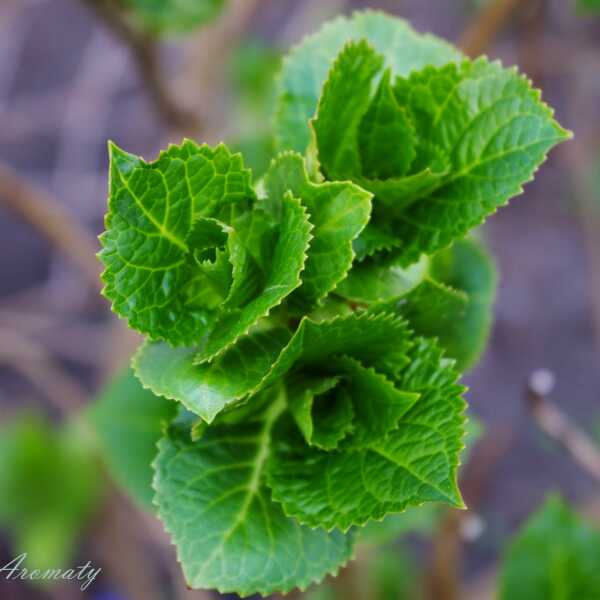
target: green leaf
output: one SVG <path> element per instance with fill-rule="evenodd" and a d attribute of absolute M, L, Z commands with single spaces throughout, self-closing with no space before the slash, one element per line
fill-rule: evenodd
<path fill-rule="evenodd" d="M 395 89 L 398 102 L 412 113 L 418 138 L 426 141 L 449 159 L 449 173 L 438 182 L 435 190 L 410 204 L 395 224 L 395 233 L 403 240 L 402 261 L 407 264 L 417 259 L 421 253 L 432 253 L 459 238 L 514 196 L 522 192 L 522 185 L 529 181 L 552 147 L 571 136 L 552 119 L 553 113 L 540 99 L 540 92 L 530 87 L 529 81 L 514 69 L 503 69 L 498 62 L 489 63 L 485 58 L 439 68 L 429 67 L 405 80 L 398 77 Z"/>
<path fill-rule="evenodd" d="M 197 306 L 194 278 L 199 272 L 195 256 L 196 246 L 200 252 L 207 250 L 207 244 L 200 244 L 198 219 L 219 217 L 221 212 L 231 210 L 231 205 L 254 198 L 249 172 L 243 169 L 240 155 L 231 155 L 222 144 L 214 150 L 186 140 L 180 147 L 174 146 L 161 153 L 155 162 L 148 163 L 110 144 L 110 178 L 109 211 L 106 217 L 106 231 L 100 238 L 103 248 L 99 255 L 106 268 L 102 277 L 105 284 L 104 294 L 112 303 L 113 310 L 128 320 L 130 326 L 153 339 L 164 339 L 173 344 L 190 344 L 201 336 L 204 328 L 215 319 L 215 311 L 209 307 Z"/>
<path fill-rule="evenodd" d="M 289 149 L 304 153 L 309 145 L 310 138 L 309 121 L 315 113 L 323 84 L 327 78 L 330 66 L 348 41 L 364 39 L 385 57 L 385 64 L 395 75 L 405 75 L 429 65 L 440 65 L 460 59 L 461 55 L 453 46 L 433 36 L 418 34 L 403 20 L 375 11 L 355 12 L 351 17 L 340 17 L 324 25 L 317 33 L 305 38 L 301 44 L 293 49 L 284 60 L 280 82 L 278 107 L 275 125 L 277 146 L 280 150 Z"/>
<path fill-rule="evenodd" d="M 199 26 L 212 20 L 220 13 L 224 5 L 224 0 L 125 0 L 126 4 L 132 9 L 134 15 L 140 22 L 144 29 L 157 34 L 180 33 L 187 33 Z"/>
<path fill-rule="evenodd" d="M 352 436 L 347 445 L 354 447 L 362 447 L 376 442 L 383 438 L 391 431 L 397 427 L 397 423 L 419 399 L 419 394 L 402 391 L 396 387 L 392 381 L 372 368 L 365 367 L 357 360 L 348 356 L 343 356 L 331 359 L 326 369 L 336 373 L 342 373 L 345 380 L 344 397 L 352 401 L 353 411 L 356 415 Z"/>
<path fill-rule="evenodd" d="M 272 163 L 265 180 L 265 187 L 271 200 L 278 199 L 287 189 L 300 199 L 307 210 L 309 219 L 314 228 L 312 232 L 313 236 L 302 278 L 302 286 L 292 294 L 290 301 L 309 309 L 331 291 L 346 275 L 352 264 L 354 257 L 352 243 L 367 223 L 369 219 L 371 207 L 369 193 L 348 182 L 332 183 L 313 183 L 309 181 L 302 156 L 291 153 L 285 153 L 278 156 Z M 277 211 L 279 207 L 271 205 L 271 210 Z"/>
<path fill-rule="evenodd" d="M 283 328 L 268 329 L 244 336 L 223 354 L 210 363 L 198 364 L 195 348 L 172 348 L 164 343 L 147 343 L 140 348 L 133 360 L 133 369 L 144 385 L 154 393 L 180 402 L 188 409 L 210 423 L 222 410 L 276 382 L 293 368 L 322 362 L 323 358 L 343 353 L 356 358 L 368 365 L 392 373 L 404 363 L 409 342 L 405 323 L 388 315 L 353 315 L 317 323 L 304 318 L 293 336 Z"/>
<path fill-rule="evenodd" d="M 359 149 L 358 130 L 370 100 L 372 82 L 384 63 L 383 57 L 376 53 L 365 40 L 358 42 L 349 42 L 340 53 L 332 67 L 322 92 L 315 117 L 312 122 L 318 149 L 318 158 L 325 176 L 331 180 L 342 180 L 351 178 L 361 172 L 361 158 Z M 383 162 L 380 154 L 379 163 Z M 381 141 L 381 135 L 376 140 Z M 376 161 L 376 156 L 370 158 Z"/>
<path fill-rule="evenodd" d="M 510 544 L 504 558 L 500 581 L 500 600 L 579 600 L 584 598 L 592 600 L 600 598 L 600 532 L 572 512 L 560 498 L 552 496 L 530 519 Z"/>
<path fill-rule="evenodd" d="M 66 568 L 72 560 L 78 541 L 99 503 L 101 487 L 94 458 L 87 443 L 80 438 L 79 433 L 71 424 L 65 428 L 56 430 L 40 416 L 25 414 L 8 423 L 4 423 L 0 435 L 0 526 L 11 534 L 15 545 L 15 554 L 27 553 L 26 565 L 30 569 Z"/>
<path fill-rule="evenodd" d="M 370 256 L 382 251 L 388 251 L 401 243 L 389 228 L 384 228 L 369 222 L 362 232 L 359 237 L 354 240 L 353 247 L 357 260 L 361 261 Z"/>
<path fill-rule="evenodd" d="M 435 255 L 430 261 L 428 271 L 419 284 L 404 295 L 385 300 L 385 294 L 380 295 L 381 301 L 369 306 L 369 313 L 393 313 L 407 320 L 412 330 L 422 336 L 436 338 L 448 356 L 456 360 L 458 368 L 463 371 L 473 366 L 479 358 L 487 342 L 492 324 L 492 310 L 495 297 L 497 275 L 493 262 L 480 242 L 469 238 L 455 242 L 451 247 Z"/>
<path fill-rule="evenodd" d="M 459 507 L 463 506 L 456 482 L 456 473 L 463 444 L 465 403 L 461 396 L 463 388 L 456 384 L 457 374 L 442 358 L 442 353 L 433 342 L 419 338 L 409 354 L 410 361 L 397 377 L 396 388 L 419 394 L 419 399 L 400 418 L 387 435 L 359 448 L 352 446 L 352 437 L 343 442 L 338 451 L 327 452 L 305 445 L 303 438 L 289 421 L 277 428 L 273 453 L 269 464 L 268 479 L 275 500 L 282 504 L 285 513 L 312 527 L 322 527 L 328 530 L 336 527 L 344 531 L 353 525 L 361 525 L 372 519 L 381 520 L 388 512 L 399 512 L 410 506 L 438 500 Z"/>
<path fill-rule="evenodd" d="M 600 0 L 578 0 L 577 4 L 577 8 L 581 11 L 585 11 L 594 12 L 600 10 Z"/>
<path fill-rule="evenodd" d="M 312 227 L 308 220 L 305 208 L 287 191 L 281 201 L 281 213 L 278 236 L 272 251 L 270 272 L 260 295 L 243 307 L 223 313 L 214 325 L 210 334 L 201 344 L 196 357 L 196 362 L 203 362 L 213 359 L 235 342 L 263 317 L 267 316 L 271 309 L 281 303 L 283 299 L 301 284 L 300 274 L 304 267 Z"/>
<path fill-rule="evenodd" d="M 348 275 L 335 290 L 336 294 L 352 302 L 368 304 L 392 300 L 405 295 L 418 285 L 426 274 L 428 264 L 427 260 L 422 260 L 405 268 L 399 266 L 394 258 L 390 260 L 382 259 L 368 258 L 354 266 Z"/>
<path fill-rule="evenodd" d="M 374 368 L 385 374 L 395 374 L 408 360 L 407 356 L 411 343 L 410 336 L 405 322 L 391 315 L 382 314 L 376 315 L 354 313 L 350 315 L 316 323 L 304 317 L 289 343 L 283 350 L 262 382 L 265 387 L 277 381 L 293 369 L 327 366 L 323 362 L 337 355 L 349 356 L 358 360 L 365 366 Z"/>
<path fill-rule="evenodd" d="M 179 402 L 190 411 L 200 416 L 209 423 L 226 407 L 242 399 L 257 389 L 290 338 L 290 334 L 282 329 L 274 329 L 245 336 L 211 364 L 196 364 L 196 348 L 172 348 L 165 343 L 157 342 L 144 344 L 133 357 L 133 367 L 142 384 L 156 394 Z"/>
<path fill-rule="evenodd" d="M 416 156 L 416 142 L 415 127 L 405 108 L 399 106 L 390 85 L 390 71 L 386 69 L 375 96 L 371 99 L 371 87 L 383 64 L 383 57 L 364 41 L 357 43 L 351 42 L 346 45 L 334 63 L 322 91 L 315 117 L 312 121 L 319 163 L 326 178 L 330 180 L 350 179 L 375 194 L 377 199 L 385 203 L 394 216 L 416 199 L 435 188 L 447 171 L 445 162 L 426 165 L 424 169 L 413 173 L 406 173 Z M 395 122 L 391 125 L 386 122 L 385 111 L 394 113 Z M 382 230 L 382 224 L 374 221 L 373 226 Z M 377 126 L 377 119 L 384 121 Z M 382 178 L 384 171 L 387 178 Z"/>
<path fill-rule="evenodd" d="M 310 227 L 303 206 L 285 190 L 277 200 L 282 208 L 275 221 L 256 203 L 249 172 L 244 169 L 239 155 L 233 155 L 222 145 L 213 150 L 186 140 L 181 146 L 172 146 L 153 163 L 148 163 L 111 146 L 111 186 L 106 231 L 101 237 L 103 248 L 100 256 L 106 267 L 104 274 L 105 294 L 113 303 L 114 310 L 128 319 L 130 325 L 154 340 L 163 339 L 173 345 L 199 344 L 198 360 L 208 360 L 223 352 L 299 285 L 310 237 Z"/>
<path fill-rule="evenodd" d="M 302 526 L 284 515 L 279 505 L 271 501 L 269 490 L 264 486 L 264 469 L 271 451 L 271 432 L 284 407 L 279 399 L 273 402 L 262 420 L 229 426 L 213 426 L 196 442 L 191 441 L 188 430 L 170 430 L 159 444 L 160 452 L 154 464 L 156 497 L 159 514 L 178 549 L 178 555 L 188 584 L 193 588 L 208 588 L 226 592 L 236 592 L 243 596 L 258 593 L 265 595 L 275 592 L 286 592 L 296 587 L 304 589 L 310 584 L 337 570 L 351 557 L 351 539 L 338 532 L 328 533 Z"/>
<path fill-rule="evenodd" d="M 428 277 L 408 294 L 394 303 L 384 303 L 381 309 L 385 312 L 390 312 L 390 305 L 395 303 L 394 312 L 405 318 L 410 324 L 412 329 L 419 335 L 437 338 L 443 348 L 447 350 L 452 341 L 451 331 L 460 330 L 460 326 L 453 326 L 457 320 L 461 325 L 464 320 L 469 300 L 466 294 L 444 285 Z"/>
<path fill-rule="evenodd" d="M 157 452 L 157 444 L 165 426 L 174 416 L 176 405 L 169 401 L 155 395 L 143 388 L 130 369 L 127 369 L 106 387 L 90 407 L 86 414 L 98 437 L 102 457 L 106 462 L 111 474 L 122 488 L 145 509 L 152 509 L 153 492 L 151 486 L 152 474 L 151 463 Z"/>
<path fill-rule="evenodd" d="M 424 326 L 422 334 L 437 337 L 449 356 L 457 360 L 458 367 L 464 371 L 476 364 L 487 344 L 493 320 L 493 308 L 496 294 L 497 276 L 493 261 L 483 244 L 473 239 L 468 238 L 455 242 L 450 248 L 439 253 L 432 258 L 430 270 L 432 277 L 446 285 L 466 295 L 467 303 L 464 312 L 458 310 L 457 304 L 451 309 L 448 305 L 443 313 L 440 309 L 440 315 L 445 315 L 445 319 L 438 322 L 432 315 L 429 321 L 429 326 Z"/>
<path fill-rule="evenodd" d="M 391 71 L 387 68 L 380 83 L 376 93 L 367 111 L 364 115 L 359 126 L 359 146 L 363 175 L 369 179 L 385 179 L 405 174 L 416 156 L 416 140 L 414 128 L 405 110 L 398 105 L 390 83 Z"/>
<path fill-rule="evenodd" d="M 353 428 L 354 413 L 351 398 L 346 394 L 326 394 L 335 388 L 341 379 L 338 375 L 333 377 L 302 377 L 297 381 L 288 384 L 287 391 L 290 410 L 307 443 L 326 449 L 333 449 Z"/>
<path fill-rule="evenodd" d="M 540 94 L 513 69 L 509 70 L 483 59 L 438 67 L 429 66 L 420 72 L 414 72 L 406 79 L 396 77 L 393 94 L 389 88 L 389 71 L 385 72 L 373 99 L 370 90 L 381 69 L 382 59 L 365 41 L 346 45 L 332 67 L 322 92 L 313 125 L 319 162 L 327 180 L 350 179 L 375 194 L 371 230 L 392 231 L 398 240 L 394 251 L 402 265 L 409 265 L 423 254 L 431 254 L 460 238 L 520 192 L 552 147 L 570 135 L 552 119 L 552 111 L 540 101 Z M 396 110 L 396 125 L 387 125 L 388 135 L 365 136 L 365 130 L 373 129 L 374 114 L 378 114 L 385 89 L 388 111 Z M 375 173 L 373 164 L 384 170 Z"/>

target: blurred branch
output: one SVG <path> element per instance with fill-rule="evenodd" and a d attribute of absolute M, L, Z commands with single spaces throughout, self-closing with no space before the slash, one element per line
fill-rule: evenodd
<path fill-rule="evenodd" d="M 41 233 L 73 263 L 78 267 L 91 285 L 97 289 L 101 289 L 100 274 L 100 265 L 95 256 L 97 249 L 97 244 L 92 236 L 62 208 L 58 201 L 51 197 L 47 193 L 21 178 L 13 169 L 5 165 L 0 164 L 0 202 L 14 213 L 32 225 Z"/>
<path fill-rule="evenodd" d="M 156 567 L 151 558 L 152 554 L 140 538 L 140 534 L 138 513 L 113 485 L 109 483 L 107 497 L 93 534 L 94 545 L 93 549 L 99 556 L 99 561 L 110 573 L 112 579 L 122 588 L 126 598 L 150 600 L 159 600 L 163 597 Z"/>
<path fill-rule="evenodd" d="M 85 403 L 87 394 L 80 384 L 55 362 L 43 347 L 16 332 L 4 327 L 0 339 L 0 364 L 4 364 L 9 366 L 28 380 L 48 398 L 52 404 L 63 416 L 72 413 L 82 407 Z"/>
<path fill-rule="evenodd" d="M 600 450 L 587 434 L 570 421 L 566 415 L 561 412 L 559 408 L 550 402 L 547 397 L 554 387 L 554 377 L 552 373 L 544 369 L 540 369 L 532 374 L 529 380 L 526 397 L 531 413 L 538 427 L 562 446 L 578 465 L 600 484 Z"/>
<path fill-rule="evenodd" d="M 0 306 L 0 329 L 7 327 L 18 332 L 23 336 L 31 337 L 43 345 L 47 352 L 51 354 L 78 364 L 95 367 L 111 352 L 107 352 L 107 347 L 109 336 L 106 324 L 87 323 L 73 317 L 73 315 L 57 315 L 47 311 L 18 309 L 13 307 L 7 308 Z"/>
<path fill-rule="evenodd" d="M 228 58 L 238 45 L 260 5 L 265 0 L 229 0 L 226 9 L 215 23 L 198 31 L 190 41 L 185 62 L 177 79 L 177 84 L 181 97 L 191 98 L 195 109 L 202 112 L 206 128 L 203 132 L 203 142 L 214 143 L 221 141 L 226 120 L 223 113 L 224 108 L 223 95 L 227 73 L 224 67 Z"/>
<path fill-rule="evenodd" d="M 189 132 L 199 129 L 200 124 L 196 115 L 183 108 L 170 93 L 169 83 L 163 79 L 160 63 L 159 48 L 155 38 L 150 35 L 135 28 L 125 17 L 118 3 L 114 0 L 80 0 L 93 11 L 98 18 L 129 51 L 156 111 L 167 126 Z"/>
<path fill-rule="evenodd" d="M 427 581 L 428 587 L 428 597 L 434 600 L 459 600 L 461 596 L 461 574 L 462 552 L 462 541 L 460 536 L 461 522 L 463 517 L 458 510 L 450 509 L 445 512 L 440 522 L 433 540 L 432 559 L 430 574 Z"/>
<path fill-rule="evenodd" d="M 433 600 L 458 600 L 465 597 L 462 587 L 462 558 L 463 542 L 470 537 L 466 534 L 470 520 L 479 519 L 475 512 L 481 502 L 486 485 L 498 462 L 510 448 L 514 434 L 513 428 L 497 426 L 476 443 L 461 477 L 460 486 L 469 510 L 448 509 L 441 520 L 433 539 L 432 560 L 426 579 L 427 597 Z"/>
<path fill-rule="evenodd" d="M 461 36 L 458 45 L 468 57 L 476 57 L 486 52 L 499 32 L 507 22 L 516 8 L 521 7 L 529 1 L 527 0 L 491 0 L 485 7 L 481 9 L 467 27 Z"/>
<path fill-rule="evenodd" d="M 497 598 L 497 593 L 496 593 L 498 574 L 495 566 L 486 570 L 466 586 L 462 600 L 493 600 Z"/>

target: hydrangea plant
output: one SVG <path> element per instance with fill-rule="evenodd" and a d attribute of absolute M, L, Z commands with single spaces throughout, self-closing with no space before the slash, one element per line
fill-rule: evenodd
<path fill-rule="evenodd" d="M 481 242 L 468 234 L 521 191 L 553 146 L 569 137 L 525 76 L 484 58 L 472 61 L 441 39 L 416 33 L 403 21 L 375 12 L 363 12 L 332 21 L 291 51 L 282 65 L 275 122 L 277 152 L 266 174 L 256 182 L 240 154 L 186 140 L 163 151 L 150 163 L 110 144 L 110 187 L 106 231 L 101 237 L 104 291 L 115 312 L 147 338 L 132 360 L 136 377 L 155 395 L 172 400 L 173 411 L 150 410 L 165 422 L 152 465 L 155 510 L 173 539 L 188 585 L 248 595 L 303 589 L 344 565 L 351 557 L 356 527 L 428 502 L 464 507 L 457 481 L 466 420 L 460 373 L 474 364 L 483 349 L 490 326 L 495 284 L 494 268 Z M 144 413 L 143 403 L 135 402 L 131 409 Z"/>

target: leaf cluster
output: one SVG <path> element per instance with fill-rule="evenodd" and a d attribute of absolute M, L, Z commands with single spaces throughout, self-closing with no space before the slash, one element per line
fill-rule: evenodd
<path fill-rule="evenodd" d="M 132 360 L 135 374 L 151 393 L 177 402 L 178 410 L 160 439 L 153 467 L 156 511 L 173 537 L 189 585 L 248 595 L 303 588 L 335 571 L 351 557 L 355 528 L 428 501 L 464 506 L 456 483 L 466 419 L 458 371 L 475 363 L 489 331 L 495 284 L 494 269 L 481 244 L 464 235 L 521 190 L 552 146 L 567 137 L 525 77 L 484 59 L 470 62 L 441 40 L 416 34 L 405 22 L 368 11 L 332 22 L 291 52 L 282 66 L 275 130 L 280 151 L 261 180 L 254 181 L 241 156 L 220 145 L 214 148 L 189 141 L 170 147 L 151 163 L 111 145 L 109 206 L 100 257 L 104 265 L 105 294 L 116 312 L 148 338 Z M 161 420 L 169 417 L 150 402 Z"/>

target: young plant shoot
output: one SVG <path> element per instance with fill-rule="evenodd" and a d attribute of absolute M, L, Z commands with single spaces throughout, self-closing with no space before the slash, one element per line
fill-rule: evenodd
<path fill-rule="evenodd" d="M 475 363 L 485 344 L 491 321 L 496 272 L 481 242 L 468 235 L 529 182 L 551 148 L 569 137 L 525 76 L 485 58 L 470 60 L 444 41 L 414 32 L 404 21 L 371 11 L 336 19 L 293 49 L 282 65 L 275 122 L 277 152 L 263 178 L 255 182 L 242 157 L 221 144 L 213 148 L 190 140 L 170 146 L 151 163 L 110 144 L 110 185 L 106 231 L 101 235 L 104 291 L 115 312 L 147 338 L 133 359 L 133 371 L 146 389 L 173 402 L 172 420 L 164 427 L 152 465 L 155 510 L 171 536 L 189 586 L 250 595 L 302 589 L 339 570 L 353 555 L 353 529 L 426 502 L 465 507 L 457 482 L 466 418 L 460 374 Z M 148 408 L 163 418 L 172 413 Z"/>

